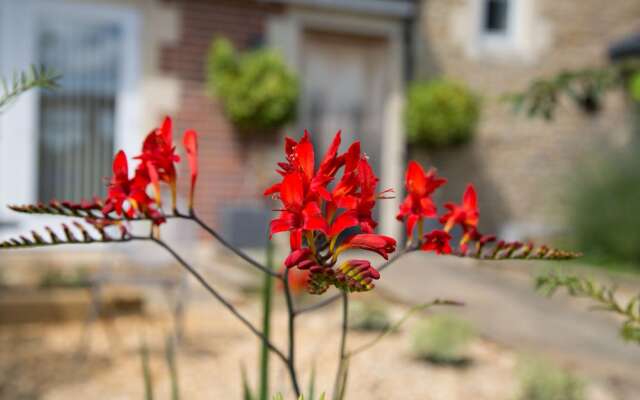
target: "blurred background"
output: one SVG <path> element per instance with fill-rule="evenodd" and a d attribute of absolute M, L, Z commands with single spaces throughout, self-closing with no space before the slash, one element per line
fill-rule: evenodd
<path fill-rule="evenodd" d="M 384 275 L 374 297 L 389 302 L 390 315 L 405 306 L 441 296 L 468 303 L 456 316 L 472 326 L 470 362 L 436 363 L 414 336 L 439 335 L 419 326 L 400 333 L 361 361 L 362 379 L 370 379 L 374 388 L 354 386 L 351 398 L 510 399 L 534 378 L 567 390 L 561 397 L 518 397 L 522 399 L 634 399 L 640 397 L 639 347 L 620 341 L 610 316 L 585 312 L 585 304 L 561 296 L 550 301 L 533 292 L 532 278 L 544 268 L 566 268 L 613 282 L 627 295 L 640 291 L 640 167 L 638 155 L 640 75 L 620 67 L 640 57 L 640 1 L 620 0 L 607 4 L 591 0 L 0 0 L 0 75 L 7 77 L 33 64 L 44 65 L 60 73 L 59 89 L 28 92 L 0 114 L 0 240 L 59 220 L 55 218 L 17 215 L 5 206 L 57 199 L 79 200 L 104 195 L 114 153 L 120 148 L 135 156 L 145 135 L 170 114 L 174 120 L 176 142 L 187 128 L 200 133 L 200 177 L 196 202 L 199 215 L 236 245 L 262 258 L 273 204 L 261 194 L 276 178 L 275 163 L 281 160 L 284 134 L 297 138 L 308 128 L 319 152 L 324 151 L 337 130 L 342 130 L 343 143 L 361 139 L 383 188 L 395 188 L 397 199 L 378 202 L 379 232 L 402 238 L 403 228 L 394 218 L 404 185 L 404 167 L 410 158 L 436 168 L 450 183 L 435 196 L 439 202 L 459 201 L 466 184 L 474 182 L 480 197 L 481 231 L 509 240 L 542 242 L 585 252 L 584 260 L 561 265 L 524 262 L 490 263 L 413 254 Z M 240 398 L 240 362 L 254 363 L 257 343 L 200 291 L 165 254 L 150 246 L 101 246 L 40 251 L 1 252 L 0 261 L 0 398 L 141 398 L 143 391 L 137 348 L 143 336 L 150 343 L 157 381 L 168 380 L 162 361 L 163 337 L 168 334 L 184 337 L 178 357 L 184 398 Z M 238 261 L 189 224 L 172 222 L 164 230 L 165 237 L 181 249 L 254 318 L 260 314 L 254 294 L 260 281 Z M 336 329 L 339 322 L 323 314 L 310 317 L 302 332 L 323 341 L 322 329 Z M 551 115 L 533 106 L 522 112 L 513 112 L 524 99 L 507 95 L 528 90 L 535 102 L 541 86 Z M 299 361 L 320 364 L 334 355 L 331 340 Z M 522 376 L 523 355 L 544 355 L 559 373 L 539 378 L 547 368 L 529 360 Z M 567 369 L 585 382 L 579 394 L 567 394 L 574 383 Z M 279 389 L 288 390 L 280 366 L 273 366 Z M 286 238 L 277 238 L 279 261 L 286 250 Z M 412 371 L 399 380 L 387 374 L 400 369 Z M 330 388 L 330 372 L 319 384 Z M 189 191 L 184 178 L 181 203 Z"/>

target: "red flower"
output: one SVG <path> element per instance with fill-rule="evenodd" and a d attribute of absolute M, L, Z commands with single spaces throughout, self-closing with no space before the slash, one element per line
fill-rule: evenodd
<path fill-rule="evenodd" d="M 277 163 L 280 168 L 277 172 L 284 177 L 293 172 L 300 172 L 304 178 L 303 182 L 309 191 L 308 196 L 319 196 L 325 200 L 330 200 L 330 194 L 326 187 L 333 179 L 336 173 L 343 162 L 342 158 L 337 156 L 337 152 L 340 144 L 340 132 L 337 132 L 332 143 L 319 167 L 316 173 L 314 168 L 315 158 L 315 152 L 308 131 L 305 130 L 303 137 L 297 142 L 289 137 L 285 138 L 285 151 L 287 162 Z M 264 195 L 269 195 L 280 193 L 282 183 L 277 183 L 265 190 Z"/>
<path fill-rule="evenodd" d="M 292 251 L 289 256 L 285 259 L 284 264 L 287 268 L 291 268 L 298 265 L 303 261 L 308 260 L 312 254 L 311 250 L 308 248 L 297 249 Z"/>
<path fill-rule="evenodd" d="M 139 168 L 146 168 L 145 165 L 151 163 L 158 172 L 160 180 L 166 183 L 171 187 L 172 195 L 172 205 L 175 210 L 176 204 L 176 174 L 175 163 L 180 161 L 179 157 L 175 152 L 175 146 L 173 146 L 172 133 L 172 122 L 170 118 L 166 117 L 161 127 L 148 134 L 143 143 L 142 154 L 135 158 L 142 161 Z"/>
<path fill-rule="evenodd" d="M 474 235 L 479 219 L 479 213 L 477 203 L 477 195 L 474 187 L 470 183 L 467 187 L 463 196 L 462 206 L 452 203 L 445 204 L 445 207 L 450 211 L 440 218 L 440 222 L 445 224 L 444 230 L 448 232 L 452 229 L 454 225 L 459 224 L 466 235 Z"/>
<path fill-rule="evenodd" d="M 281 200 L 285 208 L 281 212 L 279 218 L 275 219 L 271 222 L 270 231 L 271 234 L 286 231 L 290 231 L 290 238 L 291 250 L 301 248 L 303 230 L 312 231 L 317 230 L 327 233 L 327 225 L 323 216 L 317 203 L 313 202 L 306 202 L 306 195 L 304 185 L 304 178 L 300 172 L 294 172 L 285 176 L 280 187 Z"/>
<path fill-rule="evenodd" d="M 306 130 L 299 142 L 287 137 L 285 143 L 286 162 L 281 162 L 277 171 L 284 179 L 264 191 L 266 195 L 277 194 L 283 206 L 278 217 L 271 222 L 270 234 L 286 231 L 290 232 L 291 253 L 284 262 L 286 268 L 294 268 L 310 272 L 307 289 L 311 293 L 323 293 L 332 285 L 346 291 L 361 291 L 373 288 L 372 280 L 379 278 L 379 273 L 365 260 L 348 260 L 336 267 L 339 253 L 349 248 L 358 248 L 376 252 L 385 258 L 396 249 L 395 239 L 373 233 L 377 223 L 373 218 L 373 209 L 379 196 L 376 192 L 378 180 L 366 158 L 361 152 L 359 142 L 353 143 L 344 154 L 339 154 L 340 132 L 335 135 L 333 141 L 318 168 L 314 169 L 315 153 L 309 134 Z M 342 235 L 345 230 L 358 227 L 362 233 L 345 240 Z M 329 187 L 341 169 L 342 175 L 330 191 Z"/>
<path fill-rule="evenodd" d="M 186 151 L 191 173 L 191 184 L 189 198 L 189 209 L 193 211 L 194 198 L 196 182 L 198 174 L 198 144 L 197 133 L 192 130 L 187 130 L 184 134 L 183 140 L 183 144 Z"/>
<path fill-rule="evenodd" d="M 396 240 L 387 236 L 375 234 L 356 234 L 346 239 L 336 253 L 338 254 L 343 251 L 349 248 L 358 248 L 373 251 L 381 255 L 383 258 L 388 259 L 388 254 L 394 252 L 396 248 Z"/>
<path fill-rule="evenodd" d="M 434 169 L 426 173 L 420 164 L 412 160 L 408 166 L 406 173 L 406 183 L 407 195 L 400 207 L 399 212 L 396 217 L 399 221 L 405 221 L 407 229 L 407 235 L 412 237 L 415 225 L 423 220 L 423 218 L 437 217 L 437 209 L 431 197 L 432 193 L 439 187 L 446 183 L 446 179 L 437 177 Z"/>
<path fill-rule="evenodd" d="M 356 212 L 360 229 L 365 233 L 372 233 L 378 224 L 373 218 L 373 209 L 378 196 L 376 192 L 377 184 L 379 180 L 373 171 L 369 163 L 366 159 L 361 159 L 358 164 L 358 178 L 360 189 L 360 193 L 357 197 L 356 204 L 354 208 Z"/>
<path fill-rule="evenodd" d="M 161 195 L 159 179 L 159 175 L 156 169 L 152 163 L 147 163 L 146 165 L 147 169 L 146 170 L 151 184 L 153 188 L 156 204 L 159 207 L 161 207 Z"/>
<path fill-rule="evenodd" d="M 441 230 L 434 230 L 424 236 L 423 242 L 420 248 L 424 251 L 433 251 L 437 254 L 450 254 L 452 251 L 450 244 L 452 237 L 448 232 Z"/>
<path fill-rule="evenodd" d="M 128 172 L 128 164 L 126 155 L 123 151 L 119 151 L 116 155 L 113 162 L 113 175 L 108 188 L 108 194 L 102 212 L 105 214 L 115 211 L 117 215 L 125 215 L 130 218 L 134 217 L 137 211 L 144 211 L 151 200 L 146 193 L 146 188 L 150 181 L 147 174 L 137 174 L 133 179 L 129 179 Z"/>
<path fill-rule="evenodd" d="M 345 230 L 352 227 L 358 225 L 358 219 L 356 213 L 352 211 L 346 211 L 336 217 L 330 227 L 328 234 L 329 238 L 335 238 L 339 235 Z"/>

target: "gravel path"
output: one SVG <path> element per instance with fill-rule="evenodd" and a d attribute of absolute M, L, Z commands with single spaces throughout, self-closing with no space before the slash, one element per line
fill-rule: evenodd
<path fill-rule="evenodd" d="M 640 346 L 624 343 L 618 336 L 619 321 L 607 313 L 588 311 L 589 301 L 572 299 L 559 293 L 552 299 L 545 298 L 533 290 L 533 276 L 549 266 L 543 263 L 505 261 L 500 263 L 414 253 L 409 255 L 384 273 L 380 286 L 400 300 L 411 303 L 425 302 L 437 297 L 449 298 L 465 302 L 467 306 L 457 311 L 473 323 L 485 337 L 517 350 L 546 353 L 550 356 L 599 374 L 608 379 L 623 381 L 627 387 L 625 393 L 635 393 L 634 398 L 640 398 Z"/>

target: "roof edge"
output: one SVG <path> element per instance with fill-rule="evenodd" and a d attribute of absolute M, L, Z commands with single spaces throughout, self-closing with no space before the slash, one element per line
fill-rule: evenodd
<path fill-rule="evenodd" d="M 416 5 L 412 2 L 403 2 L 388 0 L 369 0 L 365 1 L 361 0 L 259 0 L 260 2 L 281 4 L 306 6 L 315 8 L 328 9 L 382 16 L 401 18 L 408 18 L 414 16 Z"/>

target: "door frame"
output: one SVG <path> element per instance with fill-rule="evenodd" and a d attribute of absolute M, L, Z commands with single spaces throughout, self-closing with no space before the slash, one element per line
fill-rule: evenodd
<path fill-rule="evenodd" d="M 290 5 L 283 14 L 269 16 L 267 23 L 267 35 L 269 44 L 278 49 L 291 64 L 290 68 L 299 73 L 302 69 L 301 55 L 303 52 L 304 36 L 305 30 L 325 31 L 335 33 L 369 36 L 386 39 L 389 53 L 389 91 L 384 103 L 383 125 L 381 143 L 381 155 L 380 188 L 394 188 L 398 194 L 395 199 L 386 200 L 379 203 L 381 217 L 379 231 L 385 234 L 399 237 L 402 233 L 402 226 L 396 222 L 394 217 L 400 203 L 399 195 L 402 191 L 402 184 L 405 160 L 406 137 L 401 115 L 404 103 L 404 85 L 405 55 L 403 19 L 399 18 L 360 14 L 342 14 L 330 9 Z M 298 127 L 300 132 L 302 127 Z"/>
<path fill-rule="evenodd" d="M 115 148 L 121 148 L 131 155 L 138 150 L 138 136 L 131 132 L 138 132 L 140 95 L 140 17 L 134 8 L 98 3 L 81 3 L 62 0 L 0 0 L 0 73 L 4 76 L 9 76 L 15 71 L 23 70 L 36 61 L 36 41 L 37 23 L 40 18 L 53 18 L 57 15 L 72 15 L 99 21 L 116 21 L 123 29 L 123 51 L 119 68 L 120 86 L 117 91 L 114 142 Z M 20 229 L 25 229 L 30 225 L 28 216 L 19 216 L 7 210 L 5 205 L 37 202 L 38 163 L 38 90 L 28 92 L 0 116 L 0 221 L 9 221 Z"/>

